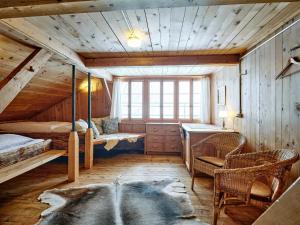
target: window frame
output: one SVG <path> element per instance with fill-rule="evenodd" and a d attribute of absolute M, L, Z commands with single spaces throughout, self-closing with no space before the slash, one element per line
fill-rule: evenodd
<path fill-rule="evenodd" d="M 195 118 L 193 118 L 193 102 L 194 104 L 193 97 L 194 93 L 193 92 L 193 82 L 201 79 L 208 76 L 197 76 L 177 77 L 172 76 L 168 77 L 120 77 L 121 81 L 127 81 L 129 90 L 128 91 L 128 118 L 121 119 L 122 122 L 131 122 L 129 121 L 139 122 L 195 122 L 199 121 Z M 143 110 L 143 115 L 141 119 L 131 118 L 131 81 L 139 81 L 143 82 L 143 95 L 142 100 L 143 107 L 142 112 Z M 186 81 L 186 80 L 190 81 L 190 119 L 179 119 L 179 81 Z M 163 81 L 174 81 L 174 119 L 163 118 Z M 150 118 L 150 94 L 149 85 L 151 81 L 160 81 L 160 118 Z"/>

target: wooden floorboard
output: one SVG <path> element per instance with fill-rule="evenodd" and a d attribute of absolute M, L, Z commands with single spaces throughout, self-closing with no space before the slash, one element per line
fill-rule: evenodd
<path fill-rule="evenodd" d="M 96 158 L 93 168 L 89 170 L 81 169 L 79 181 L 75 183 L 67 183 L 67 165 L 63 162 L 50 162 L 0 185 L 0 225 L 25 225 L 34 224 L 38 221 L 40 213 L 49 206 L 38 202 L 37 197 L 45 190 L 55 188 L 64 188 L 95 183 L 111 183 L 117 179 L 121 182 L 150 179 L 178 178 L 186 185 L 196 213 L 201 220 L 210 224 L 212 212 L 213 178 L 202 176 L 196 179 L 195 186 L 195 193 L 190 190 L 191 179 L 180 157 L 176 156 L 160 156 L 138 155 L 119 155 L 111 158 Z M 258 211 L 254 209 L 236 208 L 232 208 L 228 213 L 231 217 L 228 216 L 222 212 L 218 225 L 252 224 L 253 216 L 258 215 Z"/>

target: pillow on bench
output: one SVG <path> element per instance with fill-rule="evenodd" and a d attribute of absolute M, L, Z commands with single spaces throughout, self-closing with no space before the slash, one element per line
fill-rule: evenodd
<path fill-rule="evenodd" d="M 102 121 L 102 125 L 103 131 L 105 134 L 111 134 L 118 133 L 118 125 L 119 121 L 118 118 L 111 118 L 113 119 L 107 118 L 109 119 L 105 119 Z"/>
<path fill-rule="evenodd" d="M 97 118 L 92 118 L 92 120 L 95 124 L 95 126 L 96 126 L 98 130 L 100 135 L 102 135 L 104 133 L 103 130 L 102 125 L 103 127 L 103 120 L 108 119 L 109 119 L 109 116 L 105 117 Z"/>

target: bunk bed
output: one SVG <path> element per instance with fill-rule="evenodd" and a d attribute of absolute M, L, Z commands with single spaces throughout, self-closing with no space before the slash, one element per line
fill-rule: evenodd
<path fill-rule="evenodd" d="M 66 150 L 54 150 L 50 148 L 51 140 L 49 139 L 35 139 L 19 135 L 13 134 L 0 134 L 0 183 L 2 183 L 17 176 L 37 167 L 50 161 L 66 154 Z"/>
<path fill-rule="evenodd" d="M 0 133 L 8 133 L 17 134 L 33 138 L 37 138 L 50 139 L 52 140 L 51 144 L 51 148 L 58 149 L 68 149 L 68 141 L 70 133 L 72 129 L 72 122 L 51 121 L 47 122 L 23 121 L 18 121 L 16 122 L 10 122 L 0 123 Z M 84 138 L 87 127 L 80 121 L 76 121 L 75 125 L 78 133 L 79 139 L 79 144 L 80 142 L 79 149 L 84 152 Z"/>
<path fill-rule="evenodd" d="M 20 121 L 18 122 L 12 122 L 0 123 L 0 133 L 8 133 L 17 134 L 33 138 L 52 139 L 51 148 L 58 149 L 68 149 L 68 141 L 72 126 L 71 122 L 52 121 L 46 122 L 24 121 Z M 109 134 L 103 134 L 96 138 L 93 137 L 93 145 L 104 145 L 104 149 L 108 151 L 112 150 L 118 143 L 122 141 L 135 142 L 140 138 L 144 138 L 146 134 L 142 133 L 121 133 L 117 133 Z M 85 137 L 88 126 L 84 120 L 80 120 L 75 122 L 75 124 L 79 139 L 79 151 L 84 153 L 85 149 Z"/>
<path fill-rule="evenodd" d="M 1 183 L 50 161 L 63 155 L 68 156 L 68 180 L 72 182 L 77 180 L 79 176 L 79 151 L 84 152 L 85 161 L 84 165 L 86 169 L 90 169 L 93 165 L 94 146 L 96 145 L 103 144 L 106 150 L 110 150 L 121 141 L 135 142 L 141 138 L 145 138 L 145 134 L 119 133 L 101 135 L 97 138 L 94 138 L 93 131 L 91 124 L 91 85 L 90 81 L 92 75 L 88 72 L 88 119 L 86 127 L 79 123 L 79 121 L 75 121 L 76 115 L 76 82 L 75 67 L 73 64 L 72 69 L 72 122 L 57 122 L 59 121 L 43 122 L 25 121 L 0 123 L 0 135 L 14 135 L 25 138 L 26 137 L 31 139 L 32 143 L 24 147 L 14 149 L 17 156 L 20 152 L 24 152 L 24 149 L 29 150 L 25 157 L 15 157 L 15 160 L 11 160 L 10 165 L 3 163 L 2 168 L 0 165 L 0 183 Z M 7 163 L 10 159 L 3 159 Z M 54 149 L 62 149 L 60 150 L 52 150 Z M 1 159 L 1 151 L 0 153 L 0 161 Z M 7 136 L 2 136 L 8 139 Z"/>
<path fill-rule="evenodd" d="M 61 156 L 68 155 L 68 180 L 71 182 L 76 181 L 79 175 L 79 140 L 75 124 L 76 106 L 76 81 L 75 66 L 72 64 L 72 123 L 56 125 L 52 124 L 42 128 L 52 132 L 41 132 L 40 124 L 29 124 L 23 137 L 19 129 L 24 129 L 25 124 L 16 123 L 14 127 L 14 131 L 12 122 L 7 124 L 2 123 L 2 132 L 0 132 L 0 184 L 37 167 Z M 54 141 L 59 137 L 64 137 L 68 134 L 68 140 L 64 140 L 60 143 L 66 144 L 59 150 L 55 149 L 51 146 L 52 140 L 48 137 L 54 137 Z M 12 130 L 9 135 L 6 129 L 5 131 L 5 126 Z M 61 130 L 57 128 L 63 128 L 68 130 Z"/>

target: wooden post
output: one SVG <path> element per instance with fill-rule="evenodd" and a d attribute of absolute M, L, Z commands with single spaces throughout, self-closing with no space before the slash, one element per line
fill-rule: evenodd
<path fill-rule="evenodd" d="M 71 182 L 77 181 L 79 176 L 79 140 L 75 125 L 76 113 L 76 80 L 75 67 L 76 66 L 72 65 L 72 130 L 69 137 L 68 146 L 68 180 Z"/>
<path fill-rule="evenodd" d="M 91 75 L 92 74 L 88 73 L 88 128 L 85 135 L 85 162 L 84 164 L 86 169 L 88 169 L 92 168 L 93 164 L 93 131 L 91 125 Z"/>

